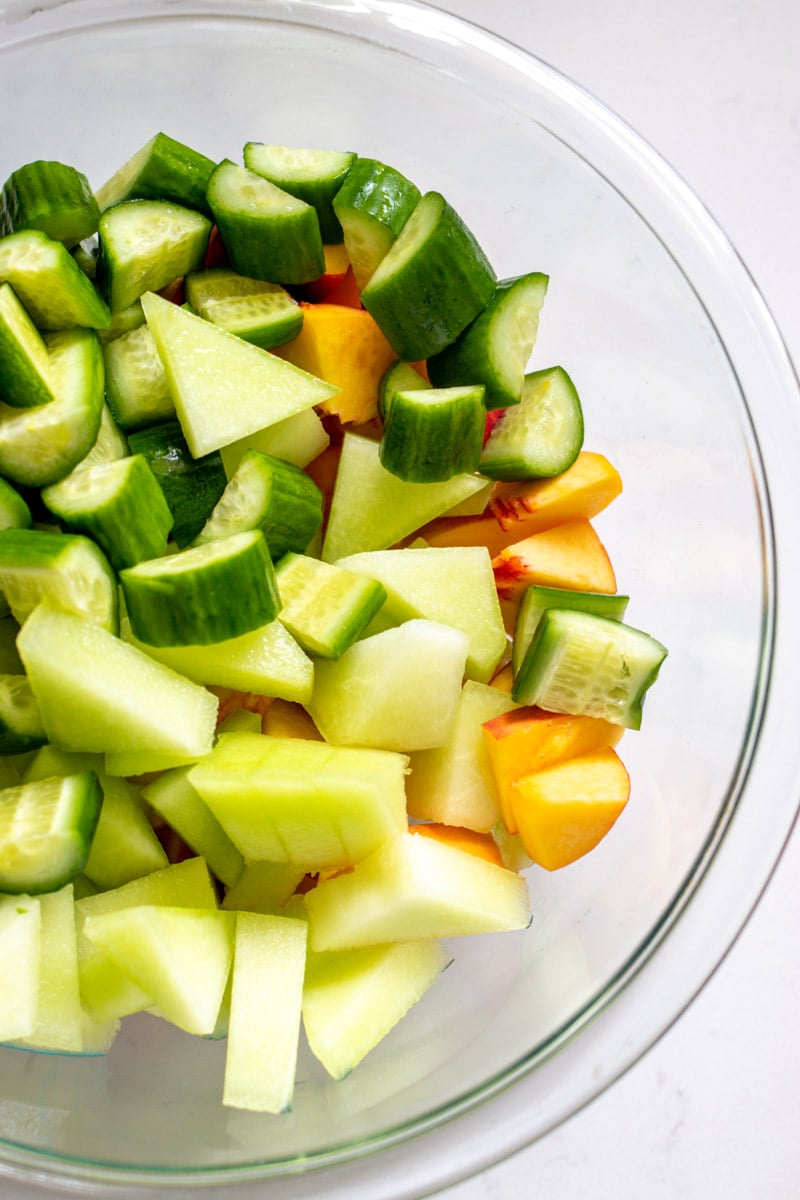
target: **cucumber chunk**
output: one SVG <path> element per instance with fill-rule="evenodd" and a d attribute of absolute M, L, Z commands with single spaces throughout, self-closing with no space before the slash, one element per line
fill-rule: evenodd
<path fill-rule="evenodd" d="M 0 470 L 15 483 L 30 487 L 42 487 L 58 481 L 71 471 L 91 449 L 98 434 L 104 401 L 102 352 L 95 334 L 89 330 L 74 329 L 46 335 L 50 380 L 55 399 L 34 408 L 13 408 L 0 402 Z"/>
<path fill-rule="evenodd" d="M 429 359 L 427 364 L 429 377 L 434 386 L 445 387 L 468 383 L 483 383 L 486 390 L 485 399 L 487 410 L 517 404 L 522 394 L 525 370 L 538 333 L 539 319 L 550 277 L 540 273 L 531 273 L 512 279 L 501 281 L 488 304 L 451 345 Z"/>
<path fill-rule="evenodd" d="M 334 212 L 341 225 L 347 253 L 359 290 L 366 286 L 420 200 L 420 190 L 396 169 L 371 158 L 356 157 L 333 201 Z"/>
<path fill-rule="evenodd" d="M 666 648 L 649 635 L 622 622 L 573 609 L 549 609 L 543 614 L 513 686 L 512 696 L 518 703 L 535 705 L 550 711 L 597 717 L 626 728 L 640 729 L 645 693 L 654 681 L 667 654 Z"/>
<path fill-rule="evenodd" d="M 246 277 L 228 269 L 219 267 L 193 272 L 185 279 L 185 292 L 187 301 L 199 316 L 266 350 L 285 344 L 299 334 L 303 323 L 303 310 L 287 290 L 278 284 Z"/>
<path fill-rule="evenodd" d="M 226 488 L 196 540 L 198 544 L 256 529 L 261 529 L 274 562 L 288 552 L 302 553 L 307 550 L 322 522 L 323 498 L 318 487 L 301 468 L 251 448 L 245 452 Z"/>
<path fill-rule="evenodd" d="M 258 530 L 231 535 L 164 557 L 140 563 L 121 572 L 120 579 L 133 635 L 140 641 L 155 646 L 187 646 L 214 643 L 240 636 L 267 624 L 277 615 L 280 603 L 272 565 L 263 535 Z"/>
<path fill-rule="evenodd" d="M 22 408 L 33 407 L 53 401 L 54 396 L 50 383 L 50 368 L 48 350 L 43 338 L 20 303 L 8 282 L 0 284 L 0 397 L 6 404 Z"/>
<path fill-rule="evenodd" d="M 175 409 L 165 371 L 150 329 L 144 324 L 115 338 L 103 346 L 107 403 L 117 423 L 125 430 L 141 428 L 174 417 Z"/>
<path fill-rule="evenodd" d="M 196 458 L 191 454 L 178 421 L 173 420 L 159 423 L 131 433 L 128 439 L 131 453 L 143 455 L 161 488 L 173 517 L 172 537 L 178 547 L 183 549 L 192 543 L 223 493 L 227 479 L 220 452 L 214 451 Z"/>
<path fill-rule="evenodd" d="M 100 209 L 104 210 L 130 199 L 165 200 L 211 215 L 205 194 L 215 163 L 203 154 L 160 131 L 115 172 L 98 190 L 97 199 Z"/>
<path fill-rule="evenodd" d="M 0 475 L 0 531 L 12 528 L 29 528 L 32 523 L 32 517 L 30 509 L 26 501 L 14 487 Z"/>
<path fill-rule="evenodd" d="M 74 327 L 105 328 L 110 323 L 110 312 L 93 285 L 64 246 L 38 230 L 23 230 L 0 239 L 0 282 L 8 281 L 38 329 L 49 331 L 69 329 Z"/>
<path fill-rule="evenodd" d="M 207 197 L 230 263 L 239 274 L 282 284 L 296 284 L 308 282 L 321 276 L 325 268 L 324 254 L 319 222 L 315 209 L 257 174 L 226 159 L 216 167 L 209 181 Z"/>
<path fill-rule="evenodd" d="M 615 620 L 623 621 L 629 600 L 628 595 L 578 591 L 533 584 L 526 589 L 520 601 L 514 629 L 512 652 L 512 667 L 514 674 L 518 674 L 527 651 L 543 613 L 549 608 L 577 609 Z"/>
<path fill-rule="evenodd" d="M 244 146 L 243 157 L 245 167 L 268 180 L 285 191 L 309 204 L 316 210 L 323 244 L 338 245 L 344 240 L 342 228 L 333 208 L 333 200 L 343 183 L 356 157 L 355 152 L 348 152 L 303 148 L 253 142 L 249 142 Z"/>
<path fill-rule="evenodd" d="M 338 566 L 299 554 L 287 554 L 276 566 L 276 576 L 282 607 L 278 619 L 308 653 L 321 658 L 338 659 L 358 638 L 384 603 L 387 593 L 382 583 Z"/>
<path fill-rule="evenodd" d="M 434 355 L 449 345 L 488 303 L 495 291 L 496 276 L 488 260 L 473 235 L 455 211 L 439 193 L 429 192 L 422 198 L 361 294 L 361 300 L 401 359 L 416 361 Z"/>
<path fill-rule="evenodd" d="M 394 396 L 398 392 L 404 392 L 426 388 L 430 386 L 419 372 L 409 363 L 398 359 L 383 375 L 379 387 L 377 407 L 380 418 L 385 420 Z"/>
<path fill-rule="evenodd" d="M 584 427 L 581 403 L 571 379 L 560 366 L 526 374 L 519 403 L 502 413 L 492 429 L 481 456 L 479 468 L 482 473 L 495 480 L 513 481 L 562 474 L 575 461 L 583 445 Z"/>
<path fill-rule="evenodd" d="M 118 629 L 118 604 L 116 579 L 105 556 L 96 544 L 87 537 L 32 529 L 10 529 L 0 532 L 0 590 L 5 596 L 16 620 L 22 625 L 42 600 L 48 596 L 61 608 L 97 624 L 112 633 Z"/>
<path fill-rule="evenodd" d="M 480 460 L 485 426 L 484 387 L 479 385 L 444 388 L 415 387 L 408 391 L 394 391 L 384 415 L 384 426 L 380 446 L 380 461 L 387 470 L 402 480 L 419 483 L 443 482 L 456 475 L 475 471 Z"/>
<path fill-rule="evenodd" d="M 42 746 L 47 740 L 38 707 L 27 677 L 22 674 L 0 674 L 0 755 L 12 755 L 24 753 Z"/>
<path fill-rule="evenodd" d="M 100 210 L 86 177 L 73 166 L 59 162 L 38 160 L 22 166 L 13 172 L 6 181 L 0 194 L 0 235 L 27 229 L 37 229 L 68 246 L 72 246 L 96 233 L 100 215 Z"/>
<path fill-rule="evenodd" d="M 104 211 L 99 226 L 100 252 L 97 265 L 97 282 L 113 313 L 123 310 L 147 292 L 159 290 L 198 266 L 205 254 L 211 229 L 211 222 L 200 213 L 165 201 L 130 200 Z"/>
<path fill-rule="evenodd" d="M 0 791 L 0 890 L 11 893 L 36 893 L 56 891 L 72 880 L 85 866 L 102 804 L 102 792 L 96 775 L 92 770 L 74 775 L 41 780 Z"/>

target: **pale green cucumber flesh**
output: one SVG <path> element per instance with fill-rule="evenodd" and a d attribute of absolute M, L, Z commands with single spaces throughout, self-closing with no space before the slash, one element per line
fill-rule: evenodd
<path fill-rule="evenodd" d="M 420 190 L 399 171 L 374 159 L 357 157 L 351 166 L 343 183 L 333 200 L 333 209 L 341 225 L 348 256 L 359 289 L 363 290 L 407 221 L 420 199 Z"/>
<path fill-rule="evenodd" d="M 206 195 L 207 184 L 216 163 L 203 154 L 160 131 L 115 172 L 98 190 L 97 199 L 100 209 L 104 210 L 125 200 L 134 199 L 165 200 L 197 210 L 210 216 Z"/>
<path fill-rule="evenodd" d="M 583 445 L 584 427 L 581 403 L 571 380 L 562 368 L 554 367 L 526 375 L 519 403 L 503 413 L 493 428 L 482 452 L 479 469 L 492 479 L 511 481 L 557 475 L 568 469 L 576 459 Z"/>
<path fill-rule="evenodd" d="M 47 346 L 8 282 L 0 284 L 0 399 L 15 407 L 27 408 L 47 403 L 55 398 L 50 383 L 50 367 Z"/>
<path fill-rule="evenodd" d="M 39 330 L 56 331 L 76 327 L 103 329 L 110 323 L 110 312 L 93 285 L 63 245 L 37 230 L 24 230 L 0 239 L 0 280 L 9 282 Z"/>
<path fill-rule="evenodd" d="M 429 386 L 423 377 L 410 363 L 399 360 L 384 373 L 379 386 L 378 399 L 378 415 L 385 420 L 390 408 L 393 397 L 398 392 L 425 388 Z"/>
<path fill-rule="evenodd" d="M 543 613 L 547 608 L 577 609 L 615 620 L 623 621 L 629 600 L 628 595 L 584 592 L 531 584 L 524 592 L 519 604 L 515 623 L 512 652 L 512 667 L 515 675 L 519 672 L 524 658 Z"/>
<path fill-rule="evenodd" d="M 61 607 L 98 624 L 110 632 L 118 630 L 118 607 L 116 579 L 105 556 L 95 543 L 82 535 L 68 535 L 35 529 L 8 529 L 0 533 L 0 589 L 6 597 L 17 620 L 22 625 L 44 597 L 48 597 Z"/>
<path fill-rule="evenodd" d="M 250 142 L 244 146 L 243 161 L 248 169 L 269 180 L 280 188 L 311 205 L 316 210 L 322 239 L 324 244 L 337 244 L 343 241 L 342 227 L 333 209 L 333 200 L 343 183 L 356 157 L 355 153 Z"/>
<path fill-rule="evenodd" d="M 6 529 L 17 528 L 29 528 L 32 523 L 32 517 L 30 509 L 25 499 L 7 480 L 0 476 L 0 532 Z"/>
<path fill-rule="evenodd" d="M 103 346 L 107 403 L 117 423 L 125 430 L 141 428 L 174 417 L 175 409 L 164 368 L 149 328 L 145 324 L 122 334 Z"/>
<path fill-rule="evenodd" d="M 0 755 L 17 755 L 36 749 L 47 741 L 37 704 L 28 680 L 24 674 L 0 674 Z"/>
<path fill-rule="evenodd" d="M 32 782 L 0 791 L 0 890 L 13 893 L 34 893 L 54 891 L 68 883 L 85 865 L 101 808 L 102 794 L 96 774 L 90 772 Z"/>
<path fill-rule="evenodd" d="M 157 291 L 197 267 L 204 257 L 211 229 L 211 222 L 200 213 L 165 201 L 132 200 L 123 202 L 104 212 L 99 224 L 100 252 L 97 267 L 97 282 L 113 313 L 125 309 L 146 292 Z"/>
<path fill-rule="evenodd" d="M 191 273 L 185 281 L 186 299 L 199 316 L 266 350 L 286 343 L 298 335 L 303 325 L 303 311 L 297 302 L 281 285 L 249 278 L 225 268 L 211 268 Z"/>
<path fill-rule="evenodd" d="M 357 575 L 338 566 L 299 554 L 287 554 L 276 566 L 276 576 L 282 607 L 278 618 L 309 654 L 323 658 L 338 658 L 355 642 L 384 603 L 387 591 L 379 581 Z"/>

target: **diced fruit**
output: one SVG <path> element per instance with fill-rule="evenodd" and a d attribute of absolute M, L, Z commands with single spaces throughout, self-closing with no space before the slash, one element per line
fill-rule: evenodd
<path fill-rule="evenodd" d="M 498 801 L 482 732 L 482 724 L 516 707 L 509 695 L 483 684 L 467 680 L 461 692 L 452 733 L 441 748 L 411 753 L 411 770 L 406 783 L 408 812 L 412 817 L 487 832 L 493 828 L 499 816 Z"/>
<path fill-rule="evenodd" d="M 245 864 L 239 879 L 233 886 L 228 888 L 221 906 L 227 910 L 274 914 L 286 904 L 305 875 L 305 870 L 286 863 L 256 861 Z"/>
<path fill-rule="evenodd" d="M 484 481 L 473 474 L 458 475 L 442 483 L 408 483 L 392 475 L 380 464 L 378 443 L 361 435 L 347 433 L 343 442 L 322 553 L 324 561 L 333 562 L 355 552 L 388 548 L 483 487 Z"/>
<path fill-rule="evenodd" d="M 323 658 L 338 658 L 355 642 L 384 603 L 387 591 L 379 581 L 305 555 L 287 554 L 277 565 L 276 578 L 282 607 L 278 619 L 308 653 Z"/>
<path fill-rule="evenodd" d="M 351 866 L 406 828 L 404 780 L 407 757 L 385 750 L 329 746 L 322 742 L 244 734 L 228 734 L 188 773 L 190 781 L 246 860 L 287 862 L 310 869 Z"/>
<path fill-rule="evenodd" d="M 419 940 L 337 951 L 309 952 L 303 994 L 303 1022 L 310 1049 L 333 1078 L 342 1080 L 383 1039 L 435 981 L 452 960 L 438 941 Z"/>
<path fill-rule="evenodd" d="M 510 485 L 502 490 L 491 503 L 491 510 L 504 529 L 515 530 L 526 536 L 558 524 L 580 518 L 591 519 L 611 503 L 621 493 L 622 485 L 620 475 L 604 455 L 583 450 L 572 465 L 562 474 L 551 478 Z"/>
<path fill-rule="evenodd" d="M 305 898 L 310 921 L 309 944 L 314 951 L 339 949 L 420 938 L 440 938 L 527 928 L 531 918 L 527 886 L 523 877 L 444 843 L 406 833 L 384 846 L 355 867 L 353 872 L 320 882 Z"/>
<path fill-rule="evenodd" d="M 223 1096 L 223 1104 L 255 1111 L 275 1113 L 289 1111 L 292 1102 L 301 1018 L 303 985 L 306 959 L 307 926 L 305 921 L 293 918 L 240 912 L 236 917 L 235 948 Z"/>
<path fill-rule="evenodd" d="M 412 620 L 356 643 L 336 661 L 320 661 L 316 664 L 314 689 L 308 710 L 326 740 L 336 745 L 367 746 L 407 752 L 443 745 L 452 730 L 468 651 L 468 638 L 463 632 L 429 620 Z"/>
<path fill-rule="evenodd" d="M 41 921 L 41 945 L 37 1015 L 36 1025 L 24 1044 L 35 1048 L 67 1053 L 82 1053 L 84 1049 L 84 1020 L 80 1001 L 75 914 L 72 883 L 63 888 L 39 897 Z"/>
<path fill-rule="evenodd" d="M 381 615 L 398 624 L 413 618 L 423 618 L 449 625 L 466 633 L 470 641 L 465 671 L 468 678 L 485 683 L 491 678 L 506 648 L 507 642 L 488 551 L 481 547 L 448 547 L 444 548 L 411 548 L 361 553 L 340 559 L 337 565 L 379 581 L 386 590 L 387 596 Z"/>
<path fill-rule="evenodd" d="M 278 737 L 299 738 L 307 740 L 323 740 L 311 718 L 303 707 L 297 703 L 289 703 L 277 698 L 270 705 L 263 719 L 263 732 L 271 736 Z"/>
<path fill-rule="evenodd" d="M 41 924 L 39 900 L 26 896 L 0 896 L 0 976 L 3 981 L 2 995 L 0 999 L 0 1041 L 5 1042 L 30 1037 L 35 1030 L 38 1017 L 39 979 L 41 955 Z"/>
<path fill-rule="evenodd" d="M 64 777 L 58 777 L 26 783 L 0 791 L 0 892 L 33 894 L 58 890 L 84 869 L 101 808 L 102 794 L 97 776 L 91 771 Z"/>
<path fill-rule="evenodd" d="M 219 910 L 143 905 L 87 916 L 83 925 L 83 934 L 92 943 L 143 991 L 166 1019 L 188 1032 L 208 1036 L 214 1031 L 231 964 L 235 917 Z"/>
<path fill-rule="evenodd" d="M 624 731 L 621 727 L 600 718 L 549 713 L 532 707 L 519 707 L 483 722 L 482 733 L 487 756 L 500 804 L 502 818 L 509 832 L 516 833 L 516 827 L 511 801 L 511 788 L 515 779 L 546 768 L 560 761 L 617 745 Z"/>
<path fill-rule="evenodd" d="M 202 754 L 211 749 L 217 712 L 217 698 L 96 625 L 43 602 L 27 620 L 18 638 L 18 648 L 36 698 L 49 740 L 68 750 L 96 752 L 145 750 L 178 755 Z"/>
<path fill-rule="evenodd" d="M 552 871 L 572 863 L 593 849 L 609 831 L 626 805 L 630 791 L 629 775 L 616 752 L 610 748 L 562 762 L 514 781 L 511 788 L 511 805 L 522 842 L 534 862 Z"/>
<path fill-rule="evenodd" d="M 430 838 L 441 843 L 471 854 L 502 867 L 505 865 L 494 838 L 488 833 L 481 833 L 471 829 L 434 822 L 409 825 L 409 833 Z"/>
<path fill-rule="evenodd" d="M 505 531 L 491 512 L 475 515 L 451 516 L 449 512 L 425 525 L 419 531 L 419 535 L 429 546 L 478 546 L 485 547 L 493 558 L 500 554 L 505 548 L 517 540 L 520 530 L 516 529 Z M 486 495 L 483 491 L 475 494 Z"/>
<path fill-rule="evenodd" d="M 232 477 L 245 452 L 252 448 L 303 468 L 307 467 L 329 446 L 330 438 L 315 409 L 309 408 L 292 415 L 250 435 L 222 447 L 220 452 L 228 478 Z"/>
<path fill-rule="evenodd" d="M 233 886 L 238 882 L 244 869 L 244 862 L 240 854 L 220 825 L 188 780 L 189 767 L 166 772 L 145 787 L 142 794 L 144 800 L 183 840 L 195 853 L 204 857 L 210 870 L 226 885 Z"/>
<path fill-rule="evenodd" d="M 166 371 L 176 411 L 192 455 L 199 457 L 332 398 L 337 388 L 150 292 L 141 301 Z"/>

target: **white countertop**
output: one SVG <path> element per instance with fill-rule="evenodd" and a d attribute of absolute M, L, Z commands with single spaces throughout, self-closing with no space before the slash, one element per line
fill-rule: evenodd
<path fill-rule="evenodd" d="M 442 1200 L 517 1200 L 523 1198 L 619 1200 L 793 1200 L 800 1195 L 800 1139 L 796 1133 L 800 1101 L 800 938 L 800 829 L 796 832 L 759 907 L 716 975 L 676 1026 L 621 1081 L 553 1134 L 476 1178 L 441 1193 Z M 593 93 L 654 146 L 694 189 L 737 247 L 777 320 L 796 365 L 800 365 L 800 72 L 800 6 L 793 0 L 692 0 L 606 0 L 600 5 L 588 0 L 446 0 L 438 6 L 480 24 L 530 50 Z"/>

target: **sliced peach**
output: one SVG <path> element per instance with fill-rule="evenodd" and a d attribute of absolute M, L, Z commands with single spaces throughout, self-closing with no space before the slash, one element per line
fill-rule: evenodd
<path fill-rule="evenodd" d="M 271 736 L 294 738 L 322 741 L 322 737 L 312 719 L 300 704 L 277 698 L 272 703 L 262 719 L 263 732 Z"/>
<path fill-rule="evenodd" d="M 510 834 L 517 832 L 511 797 L 512 786 L 516 780 L 564 760 L 616 745 L 622 737 L 623 728 L 598 718 L 551 713 L 534 707 L 521 707 L 487 721 L 482 725 L 482 732 L 499 799 L 502 818 Z"/>
<path fill-rule="evenodd" d="M 573 758 L 516 780 L 511 786 L 511 803 L 518 832 L 527 852 L 533 861 L 551 872 L 570 864 L 594 849 L 615 823 L 630 797 L 630 781 L 627 770 L 614 749 L 607 748 L 577 758 Z"/>
<path fill-rule="evenodd" d="M 441 517 L 432 521 L 418 531 L 418 535 L 428 544 L 434 546 L 471 546 L 478 545 L 487 547 L 492 558 L 496 557 L 508 546 L 518 538 L 519 529 L 504 530 L 490 511 L 480 516 Z"/>
<path fill-rule="evenodd" d="M 622 491 L 622 482 L 618 472 L 605 456 L 595 452 L 583 451 L 566 471 L 554 477 L 507 485 L 499 489 L 490 506 L 498 522 L 506 530 L 518 529 L 523 535 L 536 532 L 578 518 L 590 519 L 604 509 Z"/>
<path fill-rule="evenodd" d="M 433 822 L 429 823 L 413 824 L 409 826 L 409 833 L 425 836 L 475 855 L 499 866 L 505 865 L 497 845 L 491 833 L 482 833 L 459 827 Z"/>

